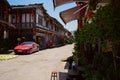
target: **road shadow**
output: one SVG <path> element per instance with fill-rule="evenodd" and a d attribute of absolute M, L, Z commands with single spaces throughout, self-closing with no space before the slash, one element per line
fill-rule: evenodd
<path fill-rule="evenodd" d="M 64 69 L 69 69 L 69 63 L 67 61 L 64 67 Z"/>
<path fill-rule="evenodd" d="M 66 73 L 60 72 L 59 75 L 60 75 L 59 78 L 60 80 L 85 80 L 82 76 L 81 74 L 83 73 L 79 71 L 77 67 L 78 66 L 73 66 L 72 62 L 73 64 L 73 58 L 74 57 L 70 56 L 65 60 L 61 60 L 64 62 L 66 62 L 65 67 L 64 65 L 64 69 L 67 69 L 69 71 Z M 80 69 L 82 69 L 81 66 Z M 64 78 L 65 79 L 63 79 L 63 78 Z"/>
<path fill-rule="evenodd" d="M 0 49 L 0 54 L 13 54 L 13 50 L 12 50 Z"/>

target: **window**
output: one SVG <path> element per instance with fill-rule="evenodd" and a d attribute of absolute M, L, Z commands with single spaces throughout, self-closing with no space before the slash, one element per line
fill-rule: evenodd
<path fill-rule="evenodd" d="M 26 22 L 30 22 L 30 14 L 27 14 L 26 17 Z"/>
<path fill-rule="evenodd" d="M 38 16 L 38 24 L 43 25 L 43 17 L 39 15 Z"/>
<path fill-rule="evenodd" d="M 48 21 L 46 21 L 46 27 L 48 27 Z"/>
<path fill-rule="evenodd" d="M 22 14 L 22 22 L 25 23 L 25 14 Z"/>
<path fill-rule="evenodd" d="M 17 15 L 12 15 L 12 23 L 15 23 L 16 22 L 16 18 L 15 20 L 16 16 Z"/>
<path fill-rule="evenodd" d="M 55 31 L 59 32 L 57 31 L 59 31 L 57 26 L 55 24 Z"/>

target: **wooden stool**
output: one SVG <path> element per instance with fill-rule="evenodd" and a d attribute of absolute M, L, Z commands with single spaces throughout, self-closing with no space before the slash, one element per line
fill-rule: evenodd
<path fill-rule="evenodd" d="M 58 71 L 52 71 L 51 74 L 51 79 L 49 80 L 58 80 L 58 76 L 56 75 L 58 75 L 57 72 Z"/>

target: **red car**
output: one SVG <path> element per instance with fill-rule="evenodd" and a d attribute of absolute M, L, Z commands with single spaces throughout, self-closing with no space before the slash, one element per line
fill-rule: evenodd
<path fill-rule="evenodd" d="M 55 46 L 52 40 L 48 40 L 46 46 L 48 47 L 46 48 L 51 48 Z"/>
<path fill-rule="evenodd" d="M 17 54 L 18 53 L 30 54 L 34 52 L 39 51 L 39 45 L 37 43 L 33 42 L 24 42 L 14 48 L 14 52 Z"/>

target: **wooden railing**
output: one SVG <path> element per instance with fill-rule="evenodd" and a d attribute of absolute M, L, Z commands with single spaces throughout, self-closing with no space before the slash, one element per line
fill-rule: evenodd
<path fill-rule="evenodd" d="M 35 27 L 35 23 L 31 22 L 26 22 L 28 23 L 13 23 L 16 27 L 17 28 L 22 29 L 27 28 L 31 28 Z"/>

